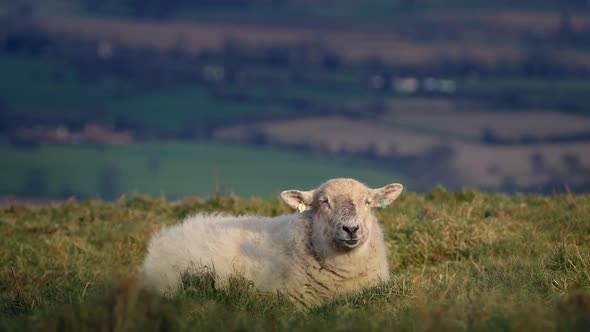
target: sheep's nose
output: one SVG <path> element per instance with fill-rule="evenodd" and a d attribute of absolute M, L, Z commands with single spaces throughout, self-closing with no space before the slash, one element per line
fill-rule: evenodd
<path fill-rule="evenodd" d="M 342 226 L 342 229 L 352 238 L 356 233 L 359 228 L 359 226 L 350 227 L 346 226 Z"/>

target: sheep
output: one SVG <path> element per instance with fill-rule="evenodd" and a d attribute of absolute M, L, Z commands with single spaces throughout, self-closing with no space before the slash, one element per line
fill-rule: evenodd
<path fill-rule="evenodd" d="M 308 309 L 322 304 L 337 296 L 351 293 L 389 279 L 387 252 L 382 231 L 371 208 L 384 207 L 393 202 L 403 190 L 402 184 L 393 183 L 378 189 L 372 189 L 353 179 L 338 178 L 327 181 L 317 189 L 308 191 L 288 190 L 281 192 L 281 198 L 291 207 L 300 212 L 276 217 L 246 216 L 233 216 L 222 214 L 198 214 L 186 219 L 180 224 L 163 229 L 153 236 L 148 247 L 148 252 L 141 269 L 144 285 L 162 295 L 173 296 L 181 287 L 181 275 L 193 267 L 215 270 L 216 285 L 227 285 L 228 277 L 238 274 L 251 281 L 259 291 L 282 292 L 299 308 Z"/>

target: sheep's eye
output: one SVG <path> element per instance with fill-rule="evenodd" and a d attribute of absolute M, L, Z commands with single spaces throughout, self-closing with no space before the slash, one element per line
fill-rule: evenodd
<path fill-rule="evenodd" d="M 368 197 L 365 201 L 366 205 L 369 206 L 372 204 L 372 200 L 369 198 Z"/>
<path fill-rule="evenodd" d="M 320 203 L 324 205 L 329 208 L 330 208 L 330 204 L 328 199 L 326 198 L 322 198 L 320 201 Z"/>

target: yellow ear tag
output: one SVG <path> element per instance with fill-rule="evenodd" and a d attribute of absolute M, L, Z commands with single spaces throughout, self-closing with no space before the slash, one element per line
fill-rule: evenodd
<path fill-rule="evenodd" d="M 303 213 L 305 211 L 306 207 L 306 206 L 302 200 L 297 207 L 297 211 L 298 209 L 299 213 Z"/>

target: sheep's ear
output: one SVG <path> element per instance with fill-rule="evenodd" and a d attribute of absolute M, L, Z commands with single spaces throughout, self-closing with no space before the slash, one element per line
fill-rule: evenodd
<path fill-rule="evenodd" d="M 381 188 L 376 189 L 372 189 L 372 193 L 373 197 L 372 202 L 372 207 L 379 207 L 383 208 L 391 203 L 402 193 L 403 189 L 403 185 L 397 183 L 393 183 L 385 186 Z"/>
<path fill-rule="evenodd" d="M 282 192 L 281 193 L 281 198 L 291 207 L 300 211 L 309 208 L 313 201 L 313 195 L 314 191 L 287 190 Z M 301 205 L 303 202 L 304 206 Z"/>

